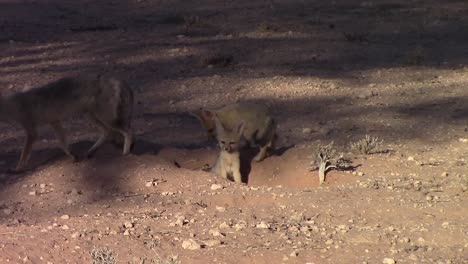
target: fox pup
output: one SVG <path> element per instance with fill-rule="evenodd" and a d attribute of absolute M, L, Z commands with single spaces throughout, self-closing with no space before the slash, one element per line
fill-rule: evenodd
<path fill-rule="evenodd" d="M 107 139 L 123 139 L 123 155 L 129 154 L 133 141 L 133 133 L 131 127 L 131 120 L 133 109 L 133 92 L 126 83 L 113 78 L 96 77 L 92 78 L 81 78 L 67 77 L 34 89 L 18 93 L 8 97 L 0 97 L 0 121 L 11 121 L 19 123 L 24 129 L 26 133 L 26 137 L 22 151 L 15 170 L 19 171 L 24 168 L 30 156 L 33 143 L 37 137 L 37 127 L 48 123 L 53 129 L 60 142 L 60 147 L 72 160 L 76 160 L 76 156 L 71 153 L 61 122 L 66 119 L 78 115 L 85 115 L 98 126 L 101 132 L 99 137 L 95 143 L 89 150 L 87 154 L 89 158 Z"/>
<path fill-rule="evenodd" d="M 214 118 L 217 137 L 218 143 L 220 147 L 220 151 L 219 156 L 215 164 L 211 170 L 212 173 L 219 175 L 227 179 L 230 175 L 234 180 L 235 182 L 240 183 L 242 182 L 242 177 L 240 171 L 240 149 L 242 145 L 243 135 L 245 128 L 245 122 L 241 121 L 236 128 L 232 129 L 226 127 L 220 120 L 216 115 Z"/>
<path fill-rule="evenodd" d="M 268 108 L 263 105 L 252 103 L 247 103 L 243 102 L 229 105 L 217 110 L 201 109 L 191 114 L 199 119 L 203 126 L 206 130 L 209 137 L 219 139 L 218 129 L 216 125 L 216 115 L 226 129 L 235 129 L 237 125 L 243 121 L 245 124 L 245 128 L 243 131 L 243 136 L 251 147 L 258 147 L 261 149 L 254 159 L 257 163 L 267 157 L 270 151 L 274 151 L 276 136 L 276 121 L 271 115 Z"/>

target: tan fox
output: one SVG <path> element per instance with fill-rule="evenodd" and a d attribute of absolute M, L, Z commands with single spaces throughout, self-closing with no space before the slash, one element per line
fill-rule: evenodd
<path fill-rule="evenodd" d="M 133 109 L 133 92 L 126 83 L 113 78 L 96 77 L 92 78 L 82 78 L 67 77 L 45 85 L 41 87 L 18 93 L 6 98 L 0 97 L 0 120 L 17 122 L 25 129 L 26 137 L 19 161 L 16 167 L 16 171 L 23 169 L 29 159 L 33 143 L 37 136 L 37 127 L 46 124 L 50 124 L 59 139 L 61 148 L 71 159 L 76 160 L 75 155 L 71 153 L 62 124 L 64 120 L 77 115 L 85 115 L 101 129 L 101 135 L 87 153 L 89 158 L 107 139 L 123 139 L 123 154 L 129 154 L 133 141 L 133 135 L 131 127 L 131 121 Z"/>
<path fill-rule="evenodd" d="M 270 113 L 268 108 L 264 105 L 253 103 L 249 103 L 244 102 L 229 105 L 217 110 L 201 109 L 191 113 L 198 118 L 206 130 L 209 137 L 219 139 L 216 127 L 215 116 L 217 116 L 224 127 L 230 130 L 236 129 L 234 128 L 243 121 L 245 124 L 245 128 L 243 131 L 243 136 L 248 142 L 250 147 L 258 147 L 261 149 L 254 159 L 254 160 L 258 162 L 263 160 L 268 155 L 268 151 L 273 151 L 275 147 L 276 133 L 276 122 Z"/>
<path fill-rule="evenodd" d="M 242 145 L 243 135 L 245 127 L 245 122 L 241 121 L 236 128 L 232 129 L 226 127 L 220 120 L 216 115 L 214 118 L 215 122 L 215 126 L 217 137 L 218 143 L 220 148 L 220 152 L 217 160 L 215 164 L 211 170 L 212 173 L 219 175 L 227 179 L 231 176 L 235 182 L 240 183 L 242 182 L 242 177 L 240 171 L 240 149 Z"/>

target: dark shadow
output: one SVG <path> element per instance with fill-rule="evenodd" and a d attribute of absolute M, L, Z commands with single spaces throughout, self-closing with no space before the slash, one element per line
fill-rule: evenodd
<path fill-rule="evenodd" d="M 147 155 L 145 154 L 157 155 L 163 147 L 163 145 L 139 138 L 136 138 L 134 147 L 133 148 L 131 152 L 132 154 L 137 155 Z"/>
<path fill-rule="evenodd" d="M 281 156 L 290 149 L 294 148 L 294 144 L 293 144 L 286 146 L 282 146 L 278 148 L 277 148 L 270 154 L 273 156 Z"/>

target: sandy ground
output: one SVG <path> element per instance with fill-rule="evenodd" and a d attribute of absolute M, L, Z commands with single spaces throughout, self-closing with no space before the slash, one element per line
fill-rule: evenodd
<path fill-rule="evenodd" d="M 467 47 L 468 3 L 462 0 L 364 1 L 345 0 L 327 1 L 212 1 L 141 0 L 129 1 L 25 1 L 0 1 L 0 84 L 2 95 L 26 90 L 68 75 L 95 74 L 118 76 L 131 83 L 136 95 L 134 127 L 138 138 L 133 155 L 122 157 L 120 151 L 109 145 L 100 150 L 93 159 L 72 163 L 63 155 L 51 130 L 44 127 L 35 146 L 28 171 L 20 174 L 8 173 L 17 161 L 24 136 L 18 125 L 0 124 L 0 263 L 91 263 L 106 264 L 94 255 L 106 248 L 119 263 L 468 263 L 468 58 Z M 187 113 L 201 107 L 216 108 L 238 101 L 253 101 L 269 105 L 278 121 L 279 146 L 275 154 L 262 162 L 250 164 L 247 184 L 237 184 L 200 170 L 206 164 L 212 165 L 217 155 L 216 144 L 207 139 L 198 121 Z M 310 162 L 316 157 L 318 146 L 333 142 L 337 150 L 353 160 L 353 171 L 330 171 L 324 185 L 319 188 L 317 171 L 310 171 Z M 97 135 L 86 120 L 76 119 L 66 123 L 76 153 L 83 155 Z M 366 134 L 385 140 L 377 154 L 365 155 L 351 151 L 350 143 L 363 139 Z"/>

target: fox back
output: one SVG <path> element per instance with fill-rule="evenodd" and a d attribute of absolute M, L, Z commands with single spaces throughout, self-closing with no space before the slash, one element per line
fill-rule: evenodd
<path fill-rule="evenodd" d="M 133 93 L 124 82 L 119 81 L 115 79 L 93 78 L 75 78 L 67 77 L 40 87 L 23 92 L 17 93 L 9 97 L 3 98 L 0 103 L 0 119 L 9 121 L 32 122 L 38 125 L 62 120 L 85 113 L 95 113 L 104 119 L 122 122 L 123 116 L 131 114 L 130 104 L 128 102 L 133 101 Z"/>
<path fill-rule="evenodd" d="M 246 126 L 243 135 L 248 142 L 252 144 L 265 144 L 276 130 L 276 122 L 270 113 L 269 109 L 264 105 L 252 103 L 238 103 L 229 105 L 217 110 L 200 109 L 200 110 L 193 113 L 201 122 L 210 137 L 217 137 L 217 132 L 215 128 L 216 126 L 214 118 L 215 113 L 225 126 L 227 129 L 232 129 L 243 120 Z"/>
<path fill-rule="evenodd" d="M 125 82 L 112 78 L 97 77 L 93 78 L 79 78 L 67 77 L 34 89 L 18 93 L 8 97 L 0 97 L 0 121 L 15 121 L 22 125 L 26 133 L 26 138 L 20 159 L 17 166 L 17 170 L 23 167 L 29 158 L 32 145 L 37 135 L 37 127 L 44 124 L 50 124 L 55 131 L 61 144 L 61 147 L 67 155 L 76 160 L 75 156 L 70 151 L 61 122 L 72 117 L 86 115 L 100 128 L 101 134 L 99 138 L 88 152 L 88 157 L 108 139 L 119 142 L 123 142 L 123 154 L 128 154 L 133 142 L 133 135 L 130 124 L 133 110 L 133 92 Z"/>

